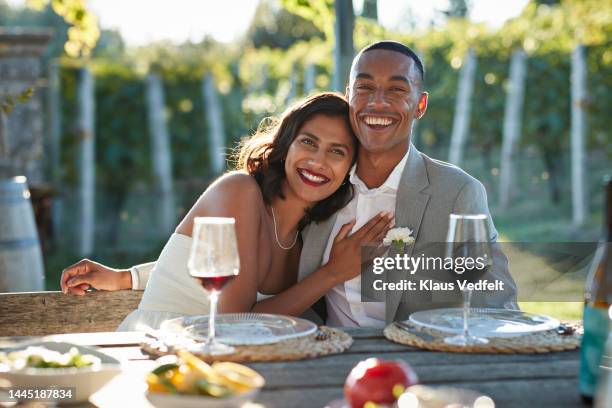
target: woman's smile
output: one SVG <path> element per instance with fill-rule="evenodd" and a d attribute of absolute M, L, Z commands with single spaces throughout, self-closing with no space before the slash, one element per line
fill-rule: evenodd
<path fill-rule="evenodd" d="M 305 184 L 316 187 L 319 187 L 329 182 L 330 179 L 321 174 L 314 172 L 304 168 L 298 168 L 297 171 L 301 179 Z"/>

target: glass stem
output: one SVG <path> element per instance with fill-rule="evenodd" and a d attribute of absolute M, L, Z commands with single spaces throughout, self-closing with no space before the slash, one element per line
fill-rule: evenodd
<path fill-rule="evenodd" d="M 470 306 L 472 293 L 472 290 L 465 290 L 461 293 L 463 294 L 463 334 L 465 338 L 469 338 L 469 331 L 468 326 Z"/>
<path fill-rule="evenodd" d="M 217 304 L 219 295 L 217 291 L 213 291 L 209 293 L 210 301 L 209 321 L 208 328 L 208 336 L 207 343 L 211 344 L 214 342 L 215 334 L 215 323 Z"/>

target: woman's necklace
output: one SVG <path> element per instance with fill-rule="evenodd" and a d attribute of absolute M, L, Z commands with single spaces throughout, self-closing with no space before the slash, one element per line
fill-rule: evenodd
<path fill-rule="evenodd" d="M 292 249 L 295 245 L 296 244 L 299 232 L 296 232 L 296 234 L 292 244 L 290 246 L 286 247 L 282 245 L 279 239 L 277 231 L 277 226 L 274 209 L 272 205 L 271 208 L 273 219 L 274 226 L 274 230 L 276 242 L 279 247 L 284 250 L 288 250 Z"/>

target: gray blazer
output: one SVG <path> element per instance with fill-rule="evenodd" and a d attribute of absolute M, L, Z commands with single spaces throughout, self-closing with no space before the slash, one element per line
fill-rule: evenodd
<path fill-rule="evenodd" d="M 441 245 L 429 244 L 445 242 L 451 213 L 468 214 L 487 214 L 489 218 L 490 232 L 490 241 L 494 243 L 492 248 L 493 265 L 482 279 L 494 280 L 498 279 L 504 282 L 505 291 L 489 293 L 475 292 L 472 299 L 472 305 L 483 307 L 495 307 L 516 308 L 516 285 L 509 272 L 507 259 L 496 241 L 497 234 L 489 212 L 485 189 L 480 182 L 456 166 L 430 158 L 411 145 L 408 159 L 401 178 L 396 201 L 395 219 L 397 227 L 408 227 L 413 230 L 415 241 L 414 245 L 409 246 L 407 255 L 444 256 Z M 331 231 L 336 219 L 335 215 L 325 221 L 309 225 L 303 232 L 304 244 L 301 254 L 298 279 L 302 280 L 321 265 L 324 251 Z M 450 302 L 447 295 L 444 302 L 427 299 L 416 299 L 407 292 L 395 291 L 386 291 L 386 322 L 407 319 L 410 313 L 420 310 L 449 306 L 456 306 L 460 304 L 460 296 Z M 409 274 L 403 271 L 393 277 L 400 279 L 402 273 Z M 320 307 L 316 312 L 321 315 Z"/>

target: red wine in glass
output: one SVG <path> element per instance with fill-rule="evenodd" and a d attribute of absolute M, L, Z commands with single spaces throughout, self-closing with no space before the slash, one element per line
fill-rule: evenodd
<path fill-rule="evenodd" d="M 192 239 L 193 238 L 188 265 L 190 275 L 198 280 L 208 294 L 210 302 L 208 330 L 207 340 L 202 344 L 198 344 L 191 350 L 202 354 L 213 355 L 230 354 L 236 350 L 232 347 L 215 340 L 215 325 L 217 302 L 222 290 L 239 272 L 239 260 L 235 230 L 235 222 L 234 218 L 208 217 L 195 217 Z"/>
<path fill-rule="evenodd" d="M 229 283 L 234 279 L 236 275 L 229 275 L 227 276 L 220 276 L 212 277 L 214 276 L 206 277 L 199 277 L 197 278 L 205 290 L 209 292 L 219 292 Z"/>

